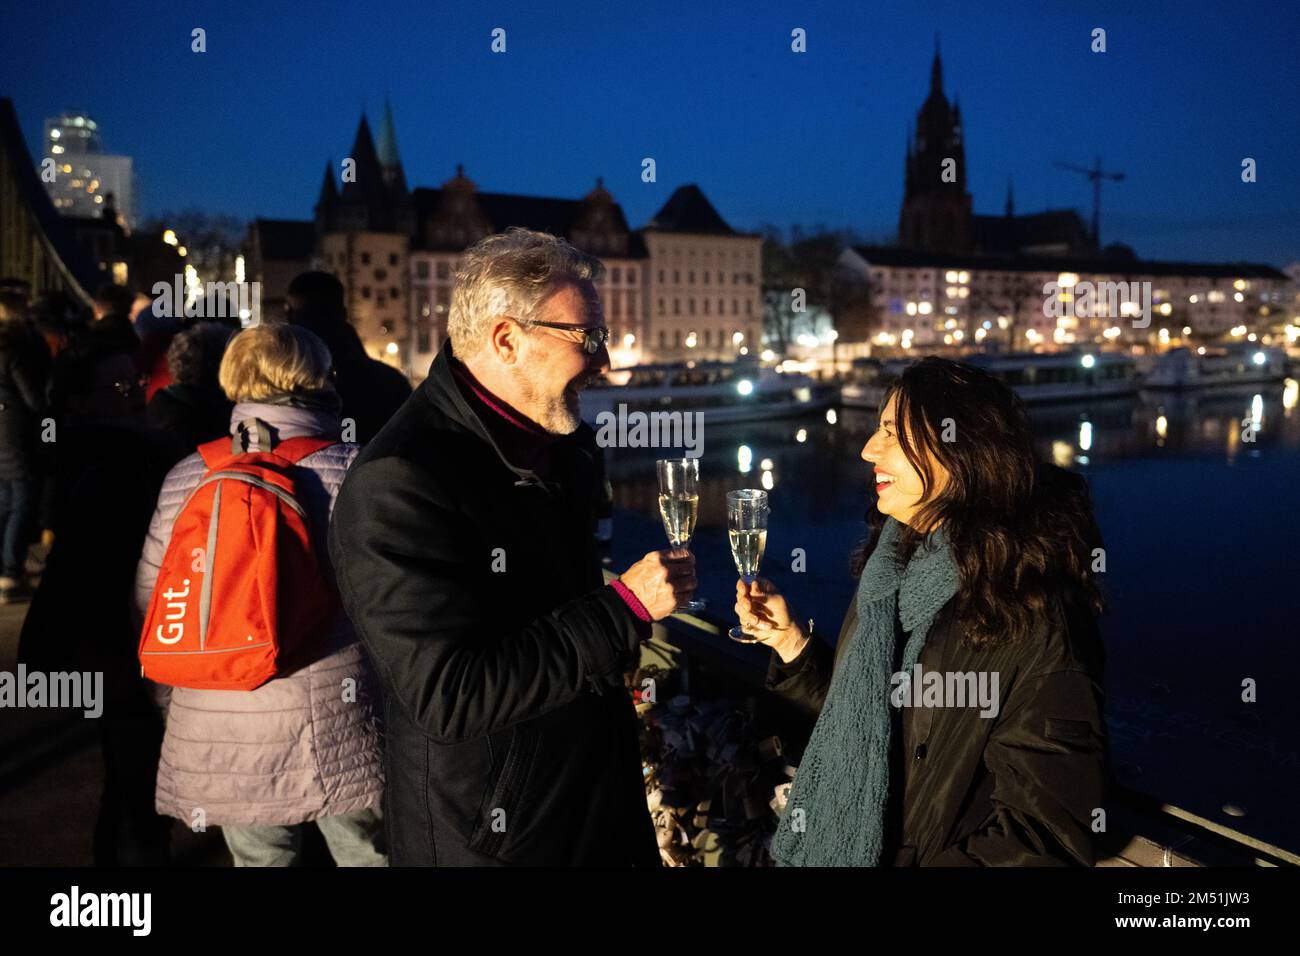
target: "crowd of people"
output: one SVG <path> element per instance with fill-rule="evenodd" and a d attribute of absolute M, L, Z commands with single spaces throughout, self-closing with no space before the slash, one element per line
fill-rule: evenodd
<path fill-rule="evenodd" d="M 241 331 L 238 319 L 176 319 L 156 316 L 152 300 L 121 285 L 104 285 L 84 313 L 66 294 L 47 293 L 32 301 L 21 282 L 0 286 L 0 521 L 4 546 L 0 601 L 31 600 L 20 636 L 19 658 L 30 670 L 103 672 L 106 702 L 99 726 L 106 782 L 95 828 L 93 855 L 96 866 L 163 864 L 169 860 L 171 814 L 192 825 L 194 807 L 203 807 L 222 828 L 238 864 L 285 862 L 269 848 L 300 836 L 295 830 L 268 832 L 267 826 L 327 819 L 320 828 L 343 861 L 384 859 L 375 809 L 380 791 L 379 749 L 373 719 L 355 743 L 333 748 L 319 736 L 306 754 L 311 727 L 329 716 L 303 686 L 315 668 L 338 666 L 328 647 L 311 669 L 240 697 L 248 732 L 242 741 L 229 735 L 230 714 L 185 722 L 177 716 L 202 712 L 204 691 L 162 687 L 142 679 L 136 652 L 147 593 L 139 590 L 188 482 L 195 474 L 196 450 L 250 417 L 264 420 L 283 438 L 307 430 L 340 438 L 340 420 L 349 419 L 358 440 L 374 436 L 412 391 L 404 374 L 369 357 L 347 318 L 342 285 L 332 275 L 309 271 L 293 280 L 284 318 Z M 302 463 L 335 490 L 357 445 L 341 443 Z M 297 767 L 312 783 L 296 801 L 282 798 L 287 767 Z M 368 779 L 357 793 L 339 799 L 334 776 L 361 773 Z M 246 775 L 253 762 L 264 770 L 259 782 L 279 789 L 261 801 Z M 330 499 L 312 501 L 322 542 Z M 335 644 L 359 658 L 355 637 L 335 632 Z M 222 787 L 237 779 L 242 787 L 233 810 Z M 300 708 L 269 726 L 258 714 Z M 213 752 L 217 740 L 233 741 L 226 752 Z M 362 764 L 340 770 L 356 753 Z M 194 797 L 183 813 L 176 801 Z"/>
<path fill-rule="evenodd" d="M 647 805 L 636 712 L 623 677 L 637 667 L 642 643 L 696 588 L 694 557 L 679 548 L 648 553 L 606 584 L 594 532 L 610 494 L 594 432 L 579 419 L 578 392 L 610 367 L 596 259 L 549 234 L 513 228 L 466 249 L 457 272 L 445 342 L 419 387 L 368 355 L 348 320 L 341 283 L 328 273 L 308 272 L 291 283 L 285 316 L 247 328 L 161 319 L 124 287 L 104 287 L 84 323 L 65 300 L 29 302 L 10 289 L 0 299 L 0 471 L 6 594 L 22 594 L 25 548 L 41 528 L 52 543 L 23 628 L 20 656 L 32 669 L 103 671 L 108 694 L 100 724 L 106 779 L 94 845 L 98 865 L 166 864 L 172 825 L 218 826 L 237 866 L 299 865 L 306 825 L 315 822 L 338 865 L 660 865 L 663 858 Z M 771 650 L 767 687 L 818 717 L 770 846 L 781 865 L 1089 865 L 1107 777 L 1095 558 L 1101 542 L 1083 480 L 1036 460 L 1025 408 L 1008 388 L 972 366 L 932 357 L 913 364 L 893 386 L 862 457 L 876 475 L 869 540 L 856 565 L 859 584 L 833 650 L 770 581 L 737 582 L 735 610 L 748 634 Z M 195 681 L 144 679 L 168 655 L 226 653 L 257 661 L 253 630 L 284 592 L 270 593 L 218 552 L 232 534 L 224 480 L 245 505 L 264 492 L 293 503 L 296 587 L 331 596 L 284 625 L 311 621 L 303 654 L 240 686 L 219 669 Z M 899 707 L 891 678 L 918 665 L 941 673 L 1003 675 L 993 706 Z M 293 480 L 239 466 L 282 446 Z M 197 598 L 199 651 L 177 648 Z M 204 647 L 205 638 L 235 621 L 234 646 Z M 279 537 L 264 531 L 255 556 L 274 555 Z"/>
<path fill-rule="evenodd" d="M 414 393 L 404 374 L 369 356 L 346 314 L 343 285 L 331 274 L 308 271 L 291 282 L 283 314 L 242 329 L 237 320 L 171 319 L 146 296 L 116 284 L 99 288 L 87 314 L 65 295 L 48 293 L 33 302 L 21 282 L 0 283 L 0 520 L 4 543 L 3 600 L 29 600 L 17 657 L 30 671 L 103 673 L 104 701 L 98 728 L 106 776 L 92 843 L 97 866 L 167 865 L 176 821 L 196 830 L 218 827 L 236 866 L 301 866 L 307 826 L 314 823 L 337 866 L 434 861 L 408 833 L 408 809 L 425 791 L 406 788 L 412 744 L 395 706 L 415 672 L 377 686 L 373 662 L 387 664 L 387 634 L 362 635 L 352 621 L 378 619 L 379 611 L 335 599 L 299 659 L 280 661 L 272 678 L 241 690 L 146 678 L 144 639 L 178 525 L 214 472 L 210 464 L 308 439 L 322 446 L 291 462 L 317 564 L 311 569 L 337 597 L 344 557 L 327 551 L 331 513 L 361 452 L 423 444 L 479 498 L 495 478 L 454 453 L 467 437 L 528 494 L 513 505 L 557 521 L 551 541 L 576 543 L 561 586 L 534 578 L 511 608 L 541 618 L 555 602 L 599 585 L 598 618 L 542 624 L 526 639 L 562 686 L 551 687 L 530 663 L 528 646 L 499 644 L 447 614 L 439 622 L 458 628 L 456 656 L 506 653 L 511 659 L 499 688 L 465 681 L 442 705 L 455 722 L 500 745 L 502 728 L 471 716 L 489 691 L 516 691 L 488 706 L 514 712 L 569 702 L 571 714 L 547 733 L 551 750 L 572 744 L 569 734 L 607 726 L 574 751 L 572 787 L 599 801 L 613 788 L 612 818 L 596 818 L 583 842 L 561 827 L 548 838 L 544 858 L 577 861 L 602 848 L 610 823 L 641 836 L 640 860 L 658 860 L 640 785 L 634 715 L 628 700 L 595 692 L 614 683 L 654 617 L 665 617 L 691 579 L 692 561 L 649 555 L 612 587 L 602 587 L 592 528 L 609 503 L 602 463 L 588 435 L 577 445 L 559 440 L 576 429 L 576 388 L 608 365 L 604 341 L 593 351 L 559 333 L 527 331 L 534 345 L 557 347 L 527 354 L 527 374 L 502 366 L 479 379 L 446 348 L 428 383 Z M 491 269 L 513 262 L 512 297 L 526 291 L 534 307 L 583 268 L 590 277 L 600 265 L 552 237 L 527 233 L 466 279 L 460 297 L 493 281 Z M 500 775 L 504 753 L 486 738 L 452 750 L 444 776 L 456 818 L 476 814 L 482 775 Z M 401 582 L 421 597 L 441 601 L 450 587 L 471 601 L 466 612 L 509 616 L 500 599 L 463 590 L 449 564 L 437 578 Z M 203 610 L 205 624 L 239 619 L 268 594 L 217 588 Z M 535 529 L 513 522 L 511 570 L 537 566 Z M 461 435 L 427 432 L 433 391 Z M 588 280 L 584 296 L 558 296 L 569 310 L 600 307 Z M 542 645 L 577 627 L 590 650 Z M 420 527 L 401 519 L 385 531 L 399 548 Z M 463 858 L 443 849 L 441 863 L 494 859 L 465 848 Z M 351 495 L 352 511 L 371 505 L 371 490 L 363 484 Z M 401 613 L 407 594 L 382 595 L 386 613 Z M 411 485 L 384 481 L 383 499 L 402 498 Z M 424 646 L 439 654 L 449 644 L 430 628 Z M 459 543 L 443 540 L 457 562 L 472 556 Z M 517 325 L 510 346 L 519 359 L 524 328 Z M 557 266 L 538 283 L 523 273 Z M 527 576 L 505 573 L 499 583 L 508 588 Z M 567 513 L 551 512 L 557 494 Z"/>

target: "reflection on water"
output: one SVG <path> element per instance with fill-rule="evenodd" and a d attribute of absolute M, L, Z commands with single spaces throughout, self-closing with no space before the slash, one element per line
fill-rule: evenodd
<path fill-rule="evenodd" d="M 1300 789 L 1300 698 L 1291 682 L 1300 671 L 1300 559 L 1300 414 L 1297 382 L 1225 392 L 1153 393 L 1076 405 L 1031 408 L 1039 454 L 1088 477 L 1106 546 L 1108 720 L 1120 781 L 1291 850 L 1300 848 L 1300 822 L 1294 812 Z M 854 586 L 847 572 L 849 555 L 862 536 L 869 499 L 867 465 L 858 457 L 877 419 L 873 412 L 835 409 L 804 418 L 705 427 L 701 476 L 701 513 L 694 543 L 703 595 L 710 603 L 709 615 L 731 624 L 735 577 L 726 542 L 725 493 L 743 486 L 770 490 L 772 510 L 763 572 L 833 641 Z M 612 449 L 608 453 L 616 507 L 614 560 L 617 569 L 666 542 L 658 520 L 654 458 L 672 456 L 672 450 Z M 1242 702 L 1243 681 L 1255 681 L 1257 702 Z M 1230 802 L 1247 810 L 1244 818 L 1225 816 L 1220 808 Z M 807 570 L 795 571 L 801 551 Z"/>

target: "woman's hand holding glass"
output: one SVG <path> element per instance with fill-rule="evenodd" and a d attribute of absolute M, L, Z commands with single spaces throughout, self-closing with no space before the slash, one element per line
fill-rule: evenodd
<path fill-rule="evenodd" d="M 769 580 L 759 577 L 747 585 L 743 579 L 737 581 L 735 611 L 747 636 L 770 647 L 787 663 L 795 659 L 803 649 L 810 638 L 796 620 L 786 600 Z"/>

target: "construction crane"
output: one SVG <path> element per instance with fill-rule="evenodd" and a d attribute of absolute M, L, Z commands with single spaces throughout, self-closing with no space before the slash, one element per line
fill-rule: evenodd
<path fill-rule="evenodd" d="M 1101 187 L 1103 179 L 1107 179 L 1117 182 L 1122 181 L 1125 177 L 1125 173 L 1102 170 L 1101 158 L 1097 155 L 1093 168 L 1087 168 L 1064 162 L 1057 161 L 1053 164 L 1057 167 L 1078 173 L 1087 178 L 1093 184 L 1093 210 L 1091 228 L 1091 240 L 1095 248 L 1099 249 L 1101 194 Z"/>

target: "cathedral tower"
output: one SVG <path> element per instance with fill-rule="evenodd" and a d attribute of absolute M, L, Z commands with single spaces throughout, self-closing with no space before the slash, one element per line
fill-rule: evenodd
<path fill-rule="evenodd" d="M 899 245 L 908 248 L 936 251 L 963 252 L 971 248 L 971 198 L 966 189 L 966 171 L 959 105 L 950 105 L 943 92 L 942 65 L 936 36 L 929 94 L 918 112 L 914 137 L 909 137 L 905 167 L 905 192 L 899 220 Z"/>

